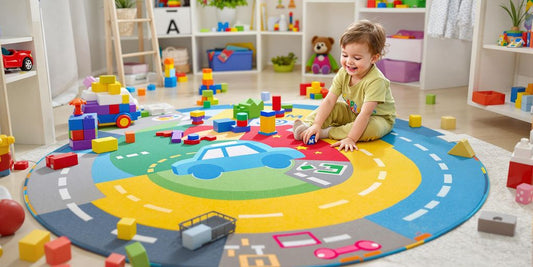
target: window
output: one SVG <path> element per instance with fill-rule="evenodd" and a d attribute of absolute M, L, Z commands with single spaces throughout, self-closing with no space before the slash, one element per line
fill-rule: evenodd
<path fill-rule="evenodd" d="M 206 151 L 202 158 L 203 160 L 208 159 L 219 158 L 223 158 L 224 156 L 224 155 L 221 148 L 217 148 L 215 149 L 211 149 Z"/>
<path fill-rule="evenodd" d="M 225 147 L 229 157 L 241 156 L 245 155 L 256 154 L 259 152 L 250 147 L 243 145 L 239 145 L 235 146 Z"/>

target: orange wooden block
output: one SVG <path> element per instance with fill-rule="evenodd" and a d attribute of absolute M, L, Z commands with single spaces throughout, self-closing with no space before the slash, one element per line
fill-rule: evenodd
<path fill-rule="evenodd" d="M 46 261 L 49 265 L 55 265 L 65 263 L 71 259 L 71 241 L 67 237 L 63 236 L 51 241 L 46 243 L 44 246 Z"/>
<path fill-rule="evenodd" d="M 146 94 L 146 88 L 139 88 L 137 91 L 137 95 L 140 96 L 145 96 Z"/>
<path fill-rule="evenodd" d="M 134 143 L 135 141 L 135 132 L 131 131 L 126 131 L 125 134 L 125 142 L 128 143 Z"/>

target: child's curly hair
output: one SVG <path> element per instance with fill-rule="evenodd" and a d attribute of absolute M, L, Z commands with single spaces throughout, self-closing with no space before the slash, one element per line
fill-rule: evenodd
<path fill-rule="evenodd" d="M 353 23 L 347 27 L 345 31 L 342 35 L 340 39 L 340 45 L 343 49 L 347 45 L 351 43 L 365 43 L 367 44 L 372 55 L 379 54 L 383 57 L 386 40 L 386 36 L 385 31 L 381 24 L 372 22 L 368 20 L 362 20 L 357 22 Z"/>

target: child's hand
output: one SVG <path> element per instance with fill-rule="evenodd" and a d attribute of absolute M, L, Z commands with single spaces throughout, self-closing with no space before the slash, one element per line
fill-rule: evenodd
<path fill-rule="evenodd" d="M 303 132 L 302 133 L 302 142 L 303 140 L 304 144 L 307 144 L 312 135 L 315 135 L 315 140 L 319 140 L 320 136 L 320 127 L 317 126 L 317 125 L 313 125 L 311 126 Z"/>
<path fill-rule="evenodd" d="M 352 139 L 348 137 L 347 137 L 331 145 L 331 147 L 339 147 L 338 149 L 339 151 L 344 149 L 346 151 L 350 150 L 351 151 L 358 150 L 358 147 L 356 146 L 356 142 Z"/>

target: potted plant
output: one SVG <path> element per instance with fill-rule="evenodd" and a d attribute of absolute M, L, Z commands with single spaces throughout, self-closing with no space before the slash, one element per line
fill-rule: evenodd
<path fill-rule="evenodd" d="M 117 12 L 117 19 L 121 20 L 124 19 L 132 19 L 136 18 L 137 13 L 136 2 L 135 0 L 115 0 L 115 4 Z M 136 23 L 130 22 L 126 23 L 119 23 L 119 31 L 121 36 L 129 36 L 133 35 L 134 28 Z"/>
<path fill-rule="evenodd" d="M 294 67 L 295 61 L 296 63 L 297 58 L 294 54 L 294 53 L 290 52 L 287 56 L 281 56 L 273 57 L 270 62 L 272 62 L 274 67 L 274 71 L 279 72 L 292 72 Z"/>
<path fill-rule="evenodd" d="M 247 0 L 196 0 L 202 7 L 210 6 L 216 8 L 217 12 L 217 18 L 219 22 L 229 22 L 231 25 L 234 22 L 236 14 L 236 7 L 241 6 L 248 6 Z"/>
<path fill-rule="evenodd" d="M 528 5 L 526 8 L 526 2 L 529 0 L 520 0 L 520 2 L 518 8 L 517 8 L 512 0 L 509 0 L 509 6 L 501 5 L 499 6 L 501 7 L 505 10 L 511 19 L 513 25 L 510 32 L 520 32 L 520 27 L 525 18 L 528 13 L 530 7 Z"/>

